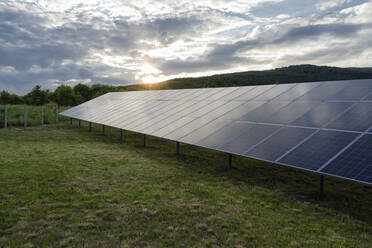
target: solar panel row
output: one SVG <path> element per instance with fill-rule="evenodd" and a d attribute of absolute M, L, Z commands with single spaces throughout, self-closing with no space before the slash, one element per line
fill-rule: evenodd
<path fill-rule="evenodd" d="M 180 90 L 148 91 L 109 93 L 61 113 L 65 116 L 181 142 L 294 167 L 372 184 L 372 157 L 364 153 L 371 150 L 371 136 L 368 132 L 372 125 L 372 80 L 354 80 L 349 81 L 276 85 Z"/>

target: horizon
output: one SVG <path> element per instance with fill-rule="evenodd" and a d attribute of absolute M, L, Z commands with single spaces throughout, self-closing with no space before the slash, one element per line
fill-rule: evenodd
<path fill-rule="evenodd" d="M 171 1 L 152 2 L 148 1 L 137 2 L 129 0 L 86 1 L 78 0 L 66 2 L 58 0 L 52 1 L 21 1 L 7 0 L 0 3 L 0 41 L 0 51 L 2 55 L 0 59 L 0 89 L 23 96 L 36 85 L 52 90 L 62 84 L 73 86 L 77 84 L 106 84 L 114 86 L 122 86 L 143 83 L 155 83 L 177 78 L 209 76 L 213 75 L 249 71 L 261 71 L 301 64 L 343 67 L 372 67 L 372 1 L 350 0 L 332 0 L 328 1 L 312 0 L 297 2 L 293 0 L 261 0 L 248 3 L 222 0 L 202 0 L 197 3 L 184 1 L 175 3 Z"/>

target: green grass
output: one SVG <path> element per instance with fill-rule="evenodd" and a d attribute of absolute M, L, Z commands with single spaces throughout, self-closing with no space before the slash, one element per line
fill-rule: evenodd
<path fill-rule="evenodd" d="M 24 126 L 24 105 L 7 105 L 7 119 L 9 127 L 14 126 Z M 41 106 L 37 106 L 27 105 L 27 122 L 28 126 L 36 126 L 41 124 Z M 44 124 L 50 124 L 55 123 L 56 119 L 55 109 L 56 105 L 51 103 L 44 106 Z M 4 105 L 0 105 L 0 128 L 4 127 Z M 63 106 L 59 106 L 59 112 L 65 111 L 68 107 Z M 59 116 L 59 121 L 63 121 L 67 120 L 65 117 Z"/>
<path fill-rule="evenodd" d="M 233 157 L 233 169 L 226 171 L 226 154 L 181 144 L 181 154 L 176 156 L 174 142 L 149 137 L 146 148 L 142 147 L 141 135 L 125 132 L 125 141 L 122 145 L 117 141 L 119 134 L 117 129 L 106 129 L 107 135 L 101 136 L 99 126 L 94 126 L 93 132 L 89 133 L 84 122 L 84 128 L 70 127 L 66 124 L 20 129 L 0 129 L 0 247 L 328 247 L 372 247 L 372 189 L 368 186 L 327 177 L 325 183 L 326 197 L 319 198 L 318 191 L 319 176 L 309 173 L 244 158 Z"/>

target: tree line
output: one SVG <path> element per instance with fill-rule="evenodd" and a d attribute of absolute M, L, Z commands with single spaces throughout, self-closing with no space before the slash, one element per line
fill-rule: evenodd
<path fill-rule="evenodd" d="M 63 106 L 74 106 L 109 92 L 117 91 L 117 87 L 109 86 L 110 85 L 95 84 L 90 86 L 82 84 L 78 84 L 73 87 L 66 85 L 61 85 L 53 91 L 47 90 L 42 90 L 40 85 L 36 85 L 30 92 L 23 96 L 12 94 L 4 90 L 0 92 L 0 104 L 17 104 L 40 105 L 44 105 L 53 102 Z"/>
<path fill-rule="evenodd" d="M 39 85 L 35 86 L 32 91 L 23 96 L 18 96 L 4 91 L 0 92 L 0 104 L 20 104 L 24 103 L 34 105 L 42 105 L 50 102 L 54 102 L 64 106 L 73 106 L 99 96 L 108 92 L 119 91 L 146 90 L 180 89 L 191 88 L 223 87 L 274 84 L 280 84 L 300 82 L 328 81 L 335 80 L 368 79 L 372 79 L 372 68 L 344 68 L 324 66 L 306 65 L 295 65 L 291 66 L 262 71 L 252 71 L 223 74 L 209 76 L 190 78 L 177 78 L 158 83 L 150 84 L 138 84 L 123 86 L 111 86 L 99 84 L 95 84 L 90 86 L 82 84 L 71 87 L 67 85 L 61 85 L 53 92 L 46 90 L 42 90 Z"/>

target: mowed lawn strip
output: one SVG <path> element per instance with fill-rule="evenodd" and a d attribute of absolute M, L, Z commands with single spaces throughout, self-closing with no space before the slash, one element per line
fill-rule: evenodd
<path fill-rule="evenodd" d="M 142 147 L 142 135 L 124 131 L 124 141 L 121 145 L 118 140 L 119 134 L 118 129 L 106 128 L 106 136 L 100 135 L 100 126 L 93 125 L 93 132 L 89 133 L 85 121 L 82 129 L 64 124 L 24 129 L 0 129 L 0 247 L 372 247 L 372 190 L 369 186 L 326 177 L 324 199 L 318 196 L 319 175 L 304 172 L 245 158 L 233 157 L 233 170 L 226 170 L 227 154 L 182 144 L 180 156 L 175 154 L 175 143 L 151 137 L 147 141 L 147 147 Z"/>

